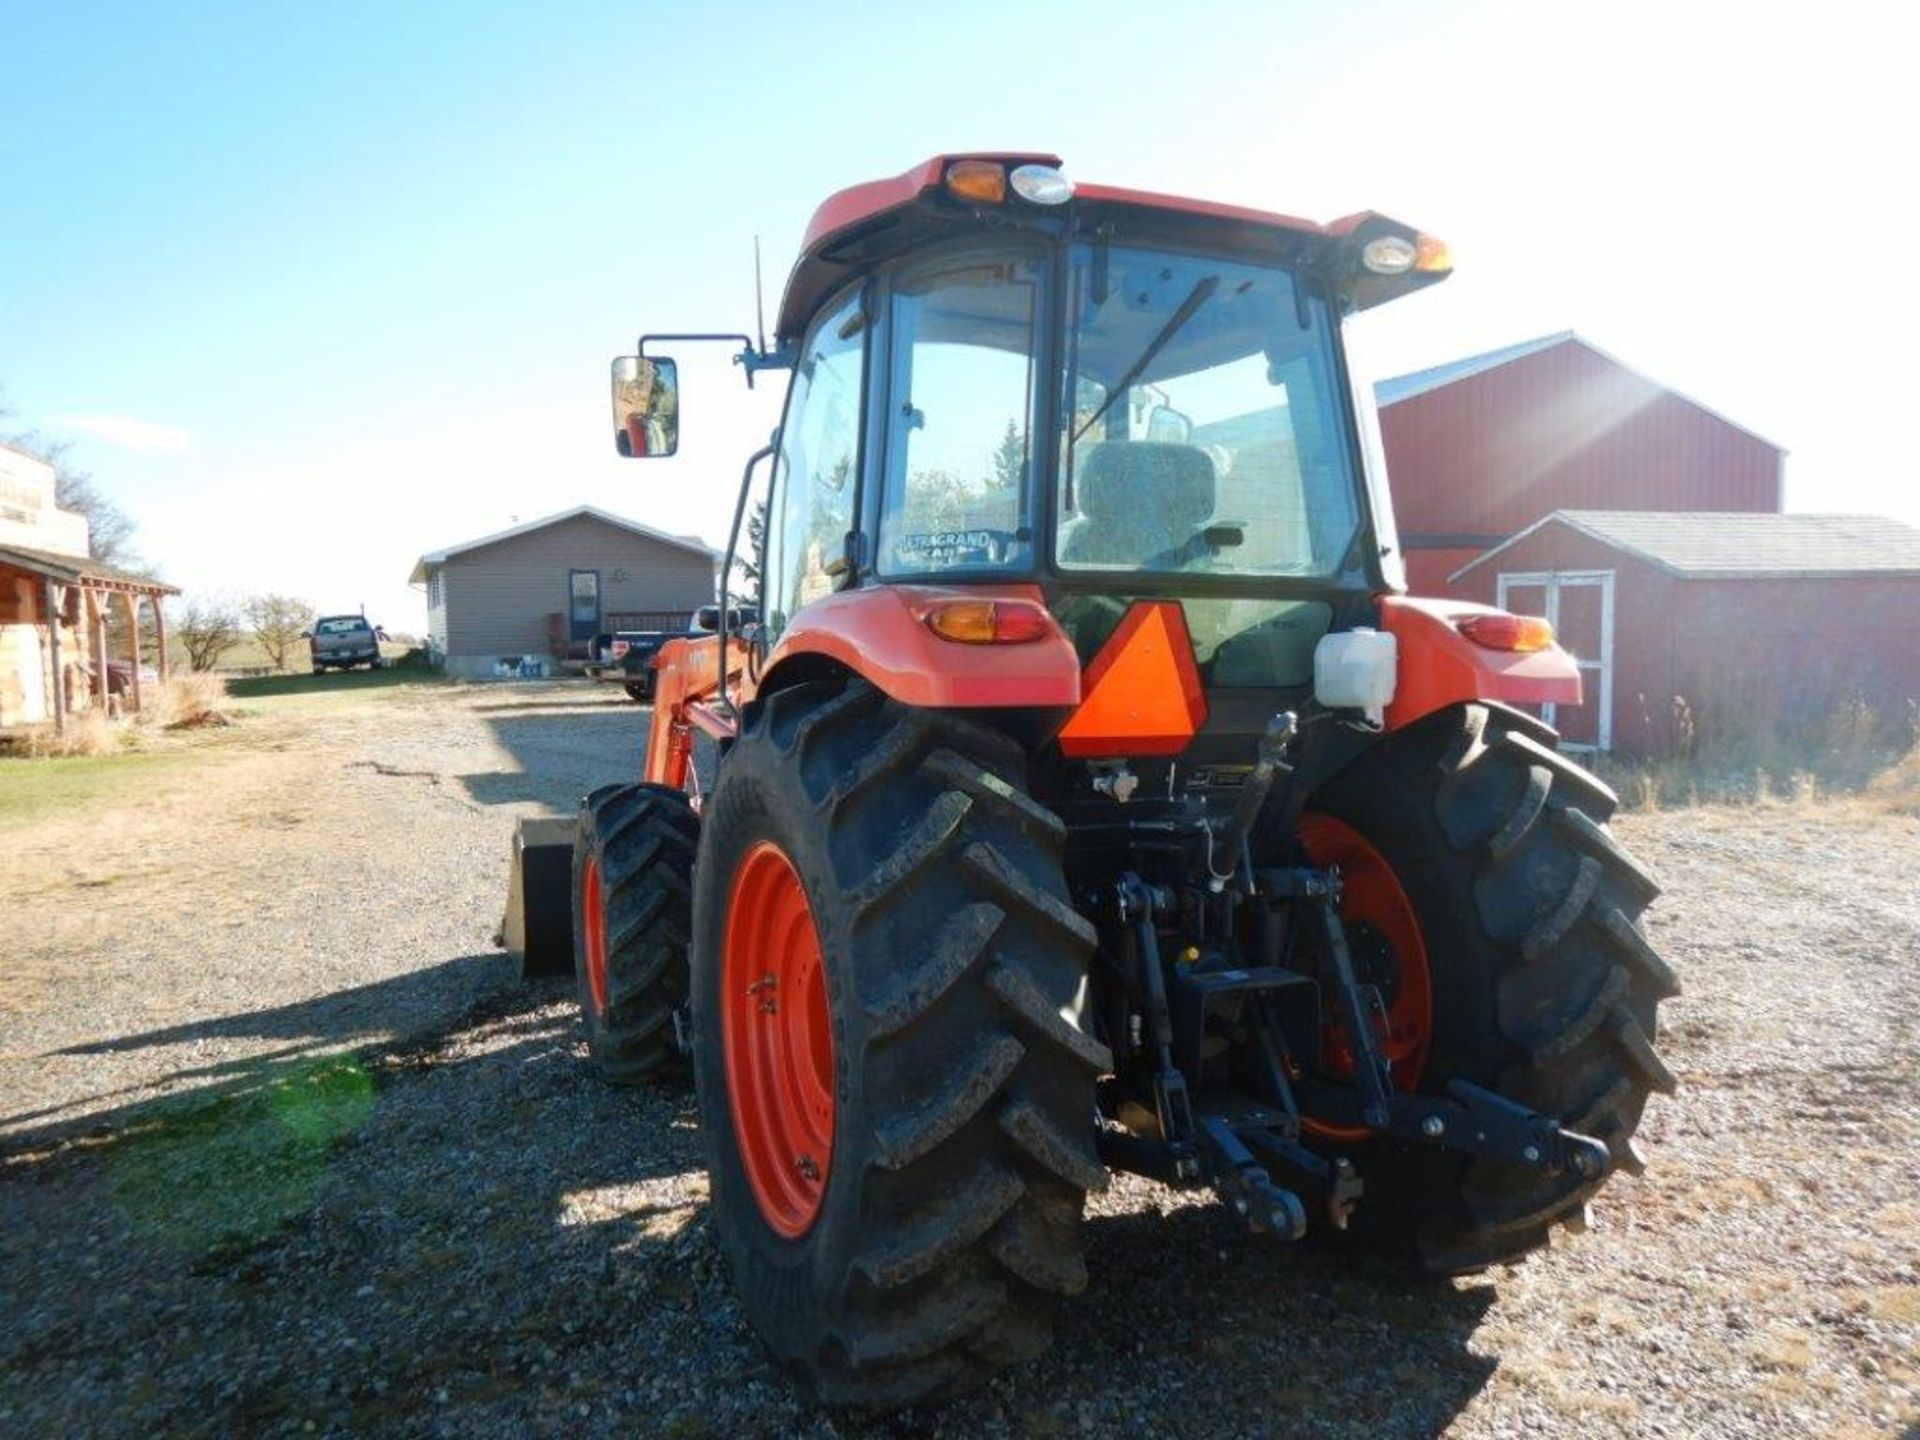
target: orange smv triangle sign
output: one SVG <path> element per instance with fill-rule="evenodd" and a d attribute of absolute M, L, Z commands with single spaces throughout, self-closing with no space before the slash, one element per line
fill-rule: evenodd
<path fill-rule="evenodd" d="M 1083 700 L 1058 734 L 1063 754 L 1078 758 L 1175 755 L 1184 750 L 1206 718 L 1207 706 L 1182 608 L 1176 601 L 1136 601 L 1086 669 L 1082 684 Z"/>

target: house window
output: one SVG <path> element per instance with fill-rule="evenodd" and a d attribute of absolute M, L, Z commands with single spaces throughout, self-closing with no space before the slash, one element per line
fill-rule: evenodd
<path fill-rule="evenodd" d="M 428 598 L 430 608 L 440 608 L 443 603 L 443 591 L 442 572 L 437 568 L 429 572 L 428 587 Z"/>

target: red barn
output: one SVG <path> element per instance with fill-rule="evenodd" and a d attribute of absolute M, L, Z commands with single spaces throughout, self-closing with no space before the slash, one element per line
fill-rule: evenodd
<path fill-rule="evenodd" d="M 1571 332 L 1563 332 L 1382 382 L 1376 389 L 1388 470 L 1411 589 L 1416 594 L 1445 595 L 1448 576 L 1469 561 L 1556 510 L 1777 512 L 1781 509 L 1784 450 L 1688 398 L 1653 382 Z"/>
<path fill-rule="evenodd" d="M 1786 514 L 1564 510 L 1548 515 L 1447 576 L 1449 593 L 1549 618 L 1586 673 L 1586 702 L 1547 716 L 1571 743 L 1653 754 L 1671 748 L 1681 706 L 1698 722 L 1736 707 L 1772 724 L 1812 718 L 1855 696 L 1892 719 L 1920 700 L 1920 529 L 1879 517 Z"/>

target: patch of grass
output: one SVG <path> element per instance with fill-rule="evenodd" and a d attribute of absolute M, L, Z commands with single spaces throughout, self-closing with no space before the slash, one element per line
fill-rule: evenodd
<path fill-rule="evenodd" d="M 1628 809 L 1663 809 L 1696 805 L 1820 801 L 1865 793 L 1881 797 L 1894 812 L 1920 814 L 1920 703 L 1909 702 L 1902 713 L 1882 714 L 1858 699 L 1847 699 L 1816 712 L 1790 717 L 1758 707 L 1719 705 L 1701 713 L 1676 696 L 1669 725 L 1651 728 L 1670 737 L 1670 753 L 1650 758 L 1600 756 L 1596 771 L 1618 792 Z"/>
<path fill-rule="evenodd" d="M 305 673 L 231 679 L 227 683 L 227 692 L 233 699 L 242 700 L 295 695 L 358 696 L 366 692 L 388 691 L 398 687 L 435 685 L 448 683 L 440 673 L 427 667 L 391 665 L 381 670 L 330 671 L 320 675 Z"/>
<path fill-rule="evenodd" d="M 31 758 L 0 758 L 0 827 L 27 822 L 126 793 L 128 788 L 194 763 L 203 752 L 192 749 L 172 749 L 91 756 Z"/>

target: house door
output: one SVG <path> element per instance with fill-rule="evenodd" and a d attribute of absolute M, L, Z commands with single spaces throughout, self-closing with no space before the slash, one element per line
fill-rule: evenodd
<path fill-rule="evenodd" d="M 1581 671 L 1584 702 L 1578 706 L 1548 704 L 1541 707 L 1542 718 L 1559 729 L 1568 749 L 1610 750 L 1612 736 L 1614 571 L 1503 573 L 1497 577 L 1497 604 L 1513 613 L 1543 615 L 1554 627 L 1559 644 L 1572 654 Z"/>
<path fill-rule="evenodd" d="M 574 642 L 589 642 L 601 629 L 601 604 L 599 572 L 594 570 L 572 570 L 570 576 L 569 639 Z"/>

